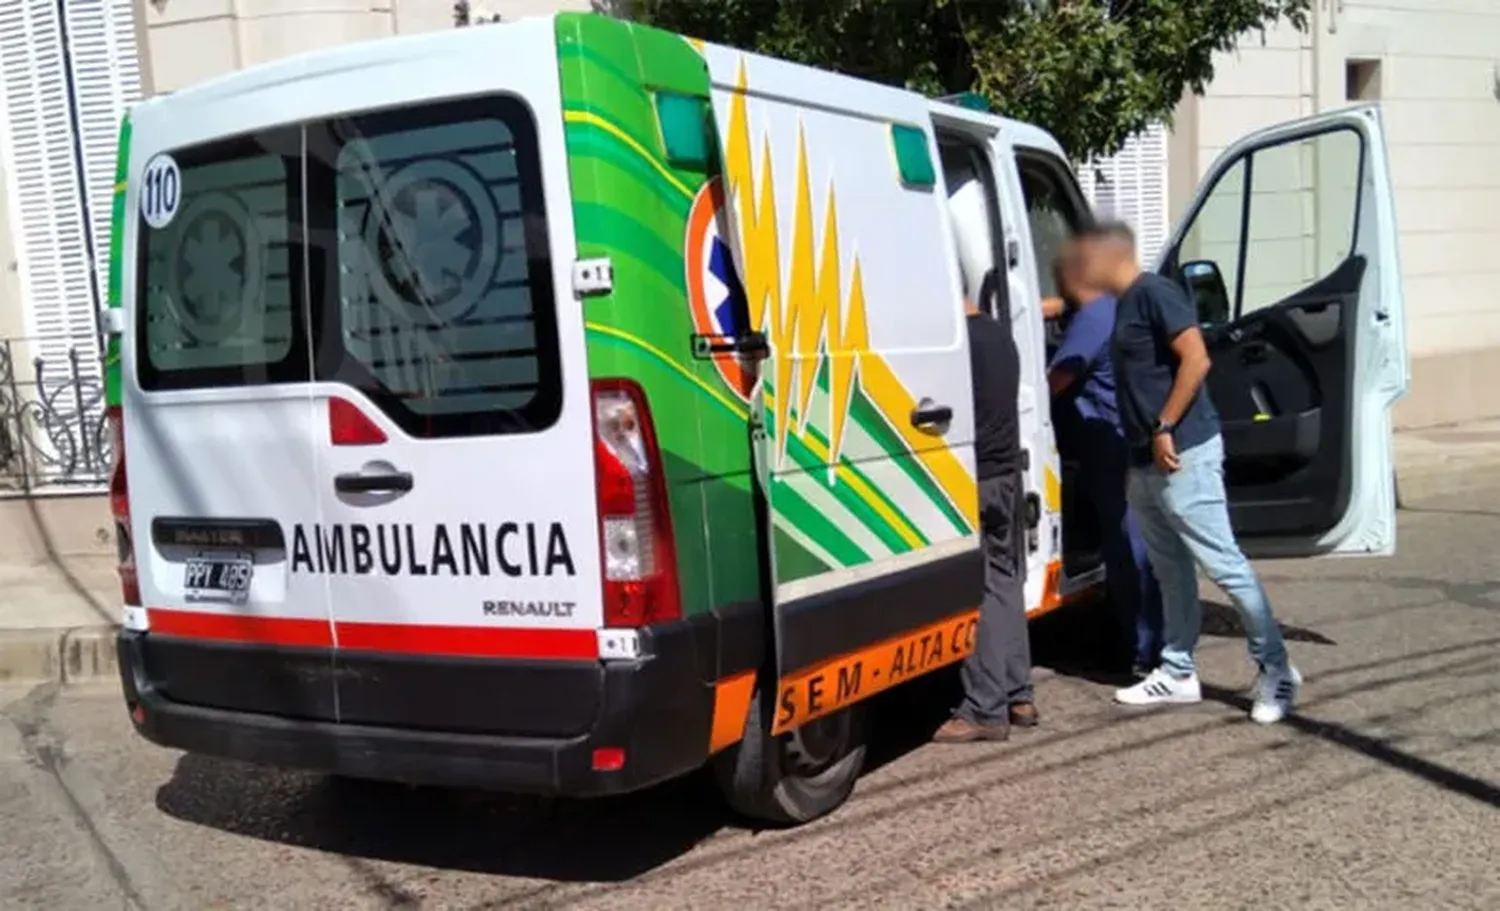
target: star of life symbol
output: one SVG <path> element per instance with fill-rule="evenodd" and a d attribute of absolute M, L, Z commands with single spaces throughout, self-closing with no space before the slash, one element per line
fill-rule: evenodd
<path fill-rule="evenodd" d="M 744 293 L 736 273 L 729 247 L 719 235 L 715 234 L 709 240 L 710 249 L 708 255 L 707 276 L 711 281 L 705 281 L 705 294 L 709 302 L 719 301 L 710 308 L 715 324 L 723 335 L 732 336 L 737 334 L 736 317 L 737 302 L 743 298 Z"/>
<path fill-rule="evenodd" d="M 194 200 L 184 213 L 170 254 L 171 272 L 170 302 L 182 330 L 195 340 L 211 344 L 222 343 L 238 331 L 264 291 L 264 244 L 252 217 L 241 202 L 229 193 L 212 193 Z"/>
<path fill-rule="evenodd" d="M 708 181 L 699 192 L 688 215 L 684 245 L 689 311 L 698 337 L 719 341 L 732 339 L 749 328 L 738 324 L 745 309 L 745 295 L 731 248 L 719 231 L 724 212 L 724 203 L 721 180 L 716 177 Z M 726 383 L 741 399 L 748 400 L 751 375 L 735 354 L 715 354 L 712 360 L 717 371 Z"/>
<path fill-rule="evenodd" d="M 368 255 L 373 259 L 370 279 L 380 301 L 418 323 L 449 323 L 463 318 L 478 304 L 491 285 L 502 256 L 501 218 L 489 189 L 469 168 L 455 161 L 434 158 L 417 161 L 393 173 L 376 195 L 365 225 Z"/>

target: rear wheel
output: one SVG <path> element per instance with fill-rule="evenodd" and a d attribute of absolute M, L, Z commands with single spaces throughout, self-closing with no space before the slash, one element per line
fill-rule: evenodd
<path fill-rule="evenodd" d="M 859 703 L 779 736 L 772 736 L 771 694 L 762 686 L 757 688 L 748 717 L 743 741 L 715 757 L 715 776 L 729 804 L 740 814 L 772 825 L 797 825 L 827 814 L 848 800 L 864 764 L 866 709 Z"/>

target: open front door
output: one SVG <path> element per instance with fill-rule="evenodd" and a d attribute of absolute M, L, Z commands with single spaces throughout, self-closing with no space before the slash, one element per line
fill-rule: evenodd
<path fill-rule="evenodd" d="M 1182 282 L 1195 297 L 1213 365 L 1207 384 L 1222 420 L 1226 452 L 1225 477 L 1234 528 L 1247 552 L 1258 555 L 1302 556 L 1323 553 L 1391 553 L 1395 542 L 1395 504 L 1389 409 L 1408 384 L 1396 227 L 1388 162 L 1378 109 L 1359 106 L 1261 130 L 1232 145 L 1211 168 L 1186 218 L 1167 248 L 1158 271 Z"/>

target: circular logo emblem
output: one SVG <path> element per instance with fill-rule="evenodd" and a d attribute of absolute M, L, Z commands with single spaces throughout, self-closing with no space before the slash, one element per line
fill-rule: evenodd
<path fill-rule="evenodd" d="M 172 264 L 169 301 L 183 330 L 197 341 L 213 345 L 222 344 L 240 330 L 249 314 L 262 304 L 265 281 L 264 243 L 253 219 L 241 201 L 230 194 L 218 192 L 200 196 L 187 206 L 173 241 L 169 260 Z"/>
<path fill-rule="evenodd" d="M 451 160 L 432 158 L 413 162 L 388 177 L 380 195 L 379 211 L 372 205 L 365 225 L 366 245 L 374 260 L 370 277 L 376 294 L 383 302 L 404 309 L 417 324 L 459 321 L 471 311 L 489 289 L 502 255 L 501 219 L 491 192 L 471 170 Z"/>
<path fill-rule="evenodd" d="M 689 212 L 684 246 L 688 303 L 695 332 L 713 342 L 725 342 L 750 328 L 741 324 L 747 315 L 745 294 L 729 244 L 720 232 L 725 207 L 722 180 L 714 176 L 700 189 Z M 753 378 L 737 355 L 731 353 L 711 354 L 714 365 L 726 384 L 741 398 L 748 401 Z"/>

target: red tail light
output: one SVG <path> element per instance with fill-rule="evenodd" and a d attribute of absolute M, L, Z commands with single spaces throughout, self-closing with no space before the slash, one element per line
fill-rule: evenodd
<path fill-rule="evenodd" d="M 330 438 L 333 445 L 373 445 L 387 442 L 387 434 L 354 404 L 342 398 L 332 397 L 328 402 Z"/>
<path fill-rule="evenodd" d="M 126 606 L 140 606 L 142 601 L 131 533 L 130 508 L 127 480 L 122 408 L 117 405 L 107 409 L 106 417 L 111 427 L 114 457 L 109 487 L 109 495 L 111 510 L 114 521 L 118 560 L 118 571 L 121 581 L 123 601 Z"/>
<path fill-rule="evenodd" d="M 609 627 L 631 627 L 677 619 L 682 615 L 673 536 L 662 461 L 644 393 L 637 384 L 624 380 L 597 380 L 592 384 L 595 413 L 595 462 L 604 584 L 604 622 Z"/>

